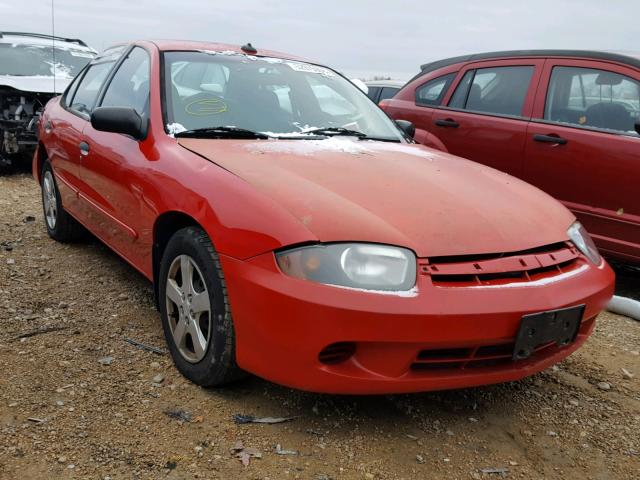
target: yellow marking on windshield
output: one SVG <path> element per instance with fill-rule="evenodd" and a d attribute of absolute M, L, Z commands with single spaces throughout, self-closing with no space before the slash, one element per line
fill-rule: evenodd
<path fill-rule="evenodd" d="M 185 111 L 186 113 L 193 116 L 206 116 L 220 114 L 228 111 L 228 108 L 225 102 L 220 99 L 203 99 L 194 101 L 185 106 Z"/>

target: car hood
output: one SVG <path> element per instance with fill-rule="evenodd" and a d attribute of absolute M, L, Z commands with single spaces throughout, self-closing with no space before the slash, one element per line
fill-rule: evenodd
<path fill-rule="evenodd" d="M 285 208 L 322 242 L 343 241 L 364 241 L 404 246 L 412 249 L 421 257 L 511 252 L 528 249 L 567 240 L 566 230 L 575 218 L 565 207 L 541 191 L 509 175 L 464 159 L 416 145 L 363 141 L 342 137 L 324 140 L 238 140 L 178 139 L 180 145 L 240 177 Z"/>
<path fill-rule="evenodd" d="M 72 78 L 64 77 L 56 77 L 54 86 L 54 76 L 22 76 L 0 75 L 0 86 L 8 86 L 21 91 L 39 93 L 62 93 L 72 80 Z"/>

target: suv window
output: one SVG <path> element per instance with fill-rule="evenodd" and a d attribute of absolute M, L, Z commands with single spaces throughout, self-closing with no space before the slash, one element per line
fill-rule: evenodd
<path fill-rule="evenodd" d="M 399 90 L 399 88 L 395 87 L 382 87 L 380 95 L 378 101 L 384 100 L 386 99 L 393 98 L 395 95 Z"/>
<path fill-rule="evenodd" d="M 381 89 L 381 87 L 375 87 L 369 86 L 367 95 L 375 102 Z"/>
<path fill-rule="evenodd" d="M 73 98 L 70 104 L 71 109 L 83 114 L 90 114 L 96 101 L 98 93 L 114 62 L 105 62 L 96 64 L 90 66 L 80 82 Z"/>
<path fill-rule="evenodd" d="M 134 47 L 120 66 L 110 82 L 102 101 L 101 106 L 124 106 L 133 107 L 140 115 L 147 114 L 149 98 L 149 57 L 146 51 L 139 47 Z"/>
<path fill-rule="evenodd" d="M 456 88 L 449 102 L 448 107 L 455 108 L 464 109 L 467 99 L 467 95 L 469 91 L 469 87 L 473 79 L 475 74 L 475 70 L 468 70 L 465 74 Z"/>
<path fill-rule="evenodd" d="M 505 67 L 495 67 L 473 70 L 467 72 L 456 89 L 449 104 L 450 107 L 480 112 L 503 115 L 518 116 L 522 115 L 522 111 L 534 70 L 534 66 L 509 66 Z"/>
<path fill-rule="evenodd" d="M 456 75 L 456 73 L 451 73 L 429 81 L 416 89 L 416 95 L 415 102 L 419 105 L 440 105 L 449 87 Z"/>
<path fill-rule="evenodd" d="M 640 82 L 623 75 L 603 70 L 577 67 L 553 67 L 545 108 L 544 120 L 565 123 L 586 127 L 592 127 L 628 133 L 636 135 L 634 127 L 636 121 L 640 120 Z"/>

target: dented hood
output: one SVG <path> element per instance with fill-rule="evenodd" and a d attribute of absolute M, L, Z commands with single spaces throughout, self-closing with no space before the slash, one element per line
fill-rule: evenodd
<path fill-rule="evenodd" d="M 566 231 L 574 219 L 572 214 L 558 202 L 539 190 L 513 177 L 476 163 L 420 146 L 357 140 L 341 136 L 324 140 L 238 140 L 178 139 L 179 144 L 238 176 L 275 201 L 288 211 L 322 242 L 343 241 L 364 241 L 404 246 L 412 249 L 421 257 L 492 253 L 518 251 L 566 240 Z"/>

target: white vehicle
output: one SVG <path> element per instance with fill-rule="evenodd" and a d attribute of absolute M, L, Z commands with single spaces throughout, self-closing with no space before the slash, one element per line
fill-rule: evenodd
<path fill-rule="evenodd" d="M 364 82 L 368 88 L 367 94 L 375 103 L 379 103 L 382 100 L 391 98 L 404 86 L 406 82 L 395 80 L 378 80 L 374 81 L 370 81 Z"/>
<path fill-rule="evenodd" d="M 0 32 L 0 172 L 22 161 L 28 162 L 37 143 L 36 126 L 40 113 L 49 99 L 63 92 L 74 77 L 97 53 L 81 40 L 56 37 L 50 35 L 16 32 Z"/>

